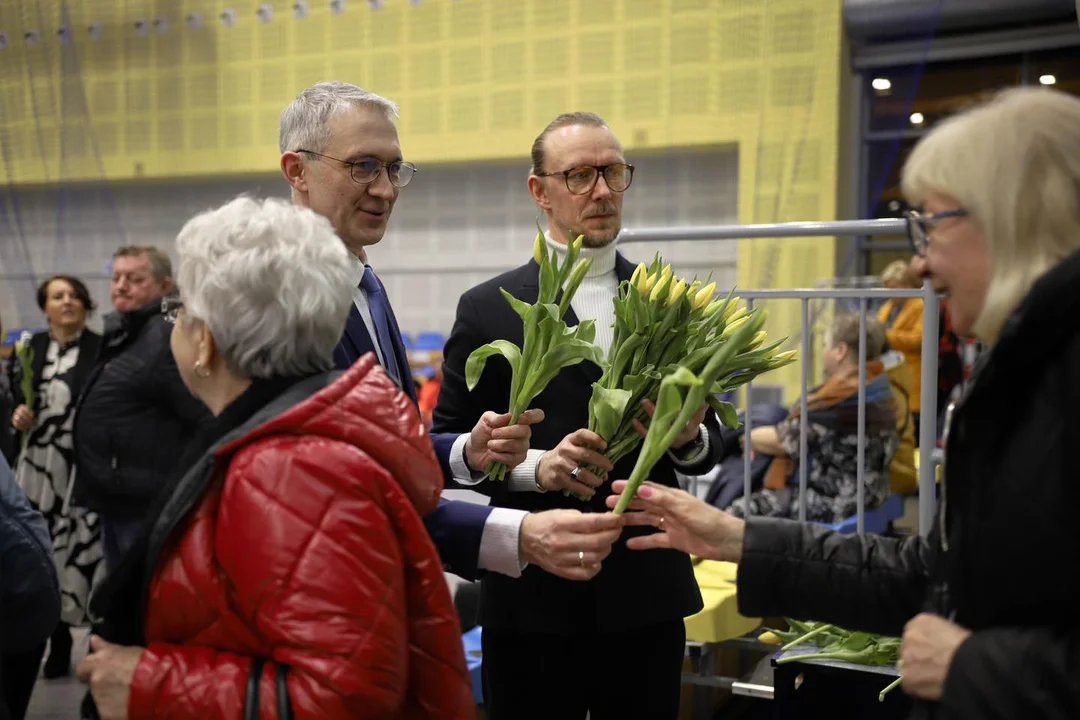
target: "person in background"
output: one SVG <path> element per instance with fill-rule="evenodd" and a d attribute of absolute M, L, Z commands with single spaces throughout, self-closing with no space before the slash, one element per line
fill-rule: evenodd
<path fill-rule="evenodd" d="M 32 402 L 22 394 L 21 365 L 16 361 L 15 397 L 17 405 L 12 416 L 12 425 L 26 440 L 16 467 L 16 479 L 34 508 L 43 514 L 49 527 L 63 600 L 62 618 L 51 638 L 49 654 L 43 670 L 47 679 L 69 674 L 72 646 L 70 627 L 85 624 L 88 597 L 96 579 L 100 579 L 102 553 L 100 522 L 96 514 L 70 504 L 74 451 L 72 433 L 76 401 L 97 358 L 102 337 L 86 328 L 87 317 L 96 308 L 84 283 L 73 276 L 59 275 L 45 280 L 37 290 L 37 303 L 46 319 L 49 330 L 33 335 L 28 342 L 32 353 L 31 376 L 35 394 Z"/>
<path fill-rule="evenodd" d="M 786 418 L 774 426 L 751 427 L 750 442 L 754 452 L 774 457 L 765 476 L 763 490 L 735 499 L 729 509 L 735 517 L 755 516 L 799 518 L 800 494 L 796 470 L 800 452 L 801 424 L 807 422 L 807 459 L 810 464 L 807 473 L 806 520 L 834 525 L 857 513 L 858 463 L 857 459 L 860 321 L 858 315 L 848 314 L 837 318 L 826 335 L 823 356 L 826 382 L 808 393 L 806 418 L 801 418 L 801 402 L 796 402 Z M 865 508 L 873 508 L 882 504 L 889 493 L 889 465 L 899 442 L 896 424 L 896 406 L 890 379 L 880 359 L 885 343 L 883 328 L 869 317 L 866 329 L 866 426 L 864 491 Z M 745 433 L 739 439 L 745 444 Z"/>
<path fill-rule="evenodd" d="M 440 357 L 429 367 L 424 370 L 430 370 L 430 375 L 426 381 L 421 384 L 418 390 L 418 405 L 426 427 L 430 428 L 432 424 L 432 414 L 437 404 L 443 376 L 443 363 Z"/>
<path fill-rule="evenodd" d="M 904 354 L 911 372 L 911 386 L 910 405 L 916 441 L 918 437 L 921 411 L 921 371 L 923 308 L 924 302 L 922 298 L 894 298 L 886 301 L 879 311 L 878 319 L 885 330 L 886 339 L 890 348 Z M 887 289 L 918 289 L 923 285 L 912 271 L 909 262 L 898 260 L 887 266 L 881 277 L 882 283 Z"/>
<path fill-rule="evenodd" d="M 736 519 L 671 488 L 644 485 L 626 523 L 656 527 L 662 532 L 630 540 L 633 549 L 676 548 L 709 559 L 738 562 L 738 609 L 744 616 L 812 618 L 847 628 L 903 637 L 900 659 L 904 690 L 925 703 L 914 716 L 947 720 L 1062 719 L 1080 717 L 1080 622 L 1080 568 L 1072 560 L 1080 554 L 1075 447 L 1080 437 L 1076 408 L 1080 403 L 1080 213 L 1080 98 L 1047 88 L 1015 88 L 936 125 L 914 148 L 902 172 L 902 189 L 915 208 L 909 224 L 917 274 L 928 278 L 937 293 L 947 293 L 954 330 L 990 344 L 989 356 L 956 405 L 945 444 L 946 463 L 935 522 L 928 537 L 843 536 L 814 525 L 767 518 Z"/>
<path fill-rule="evenodd" d="M 60 617 L 61 600 L 48 525 L 40 513 L 33 508 L 17 485 L 8 464 L 0 459 L 0 720 L 22 720 L 25 716 L 36 680 L 47 640 L 56 627 Z"/>
<path fill-rule="evenodd" d="M 606 545 L 566 545 L 561 560 L 603 570 L 589 583 L 571 584 L 555 576 L 543 562 L 527 568 L 519 579 L 489 574 L 482 579 L 481 613 L 485 710 L 491 720 L 513 720 L 529 717 L 569 720 L 625 718 L 673 719 L 678 713 L 680 679 L 685 647 L 684 618 L 701 610 L 702 601 L 689 559 L 672 554 L 634 556 L 619 542 L 608 557 Z M 596 341 L 605 355 L 613 341 L 614 299 L 621 281 L 630 279 L 635 266 L 616 250 L 624 193 L 630 186 L 634 171 L 613 131 L 596 114 L 582 112 L 560 115 L 534 140 L 528 190 L 547 218 L 547 246 L 555 255 L 566 256 L 569 233 L 584 235 L 582 257 L 593 261 L 567 313 L 567 323 L 595 319 Z M 535 428 L 529 457 L 502 482 L 485 481 L 482 473 L 458 474 L 459 481 L 489 495 L 497 507 L 565 514 L 572 521 L 585 509 L 588 517 L 615 517 L 604 512 L 603 499 L 611 489 L 583 465 L 612 470 L 600 437 L 586 429 L 591 385 L 601 377 L 601 368 L 586 362 L 562 370 L 535 401 L 546 416 Z M 537 299 L 539 266 L 533 261 L 469 290 L 461 299 L 445 353 L 445 375 L 434 419 L 435 431 L 459 432 L 471 427 L 487 408 L 506 409 L 511 385 L 509 365 L 493 360 L 471 392 L 465 384 L 466 359 L 476 348 L 499 339 L 522 345 L 523 323 L 500 293 L 500 288 L 527 303 Z M 691 475 L 704 472 L 720 459 L 719 424 L 703 405 L 651 473 L 661 482 L 677 485 L 676 470 Z M 637 458 L 636 452 L 621 460 L 616 473 L 629 473 Z M 587 503 L 562 494 L 565 489 L 590 499 Z M 567 666 L 583 675 L 568 681 Z M 634 677 L 634 691 L 627 691 L 626 679 Z"/>
<path fill-rule="evenodd" d="M 77 475 L 73 498 L 76 503 L 100 514 L 106 572 L 115 567 L 140 530 L 145 512 L 175 468 L 176 460 L 198 424 L 209 417 L 204 406 L 192 397 L 182 382 L 169 349 L 170 326 L 161 313 L 161 301 L 173 288 L 171 263 L 167 254 L 155 246 L 124 246 L 114 254 L 110 295 L 115 312 L 106 316 L 102 350 L 84 386 L 75 414 L 74 434 Z"/>
<path fill-rule="evenodd" d="M 346 369 L 367 353 L 372 352 L 415 403 L 416 387 L 410 373 L 403 341 L 386 290 L 368 262 L 368 249 L 381 242 L 402 188 L 413 178 L 415 167 L 404 160 L 396 127 L 397 107 L 392 101 L 348 83 L 324 82 L 306 89 L 282 112 L 279 141 L 281 170 L 292 190 L 292 202 L 328 217 L 349 252 L 348 259 L 355 275 L 354 305 L 335 353 L 336 368 Z M 540 513 L 445 499 L 424 520 L 447 571 L 473 581 L 482 569 L 517 578 L 527 563 L 539 564 L 562 577 L 577 580 L 592 578 L 599 570 L 599 563 L 582 568 L 577 553 L 587 550 L 598 561 L 607 555 L 620 530 L 610 517 L 573 511 Z M 447 486 L 496 461 L 515 468 L 525 460 L 533 425 L 543 419 L 543 413 L 527 410 L 512 427 L 507 413 L 500 415 L 485 409 L 468 427 L 452 432 L 430 434 Z"/>
<path fill-rule="evenodd" d="M 213 416 L 176 465 L 182 476 L 158 504 L 151 522 L 93 602 L 105 617 L 79 670 L 102 718 L 234 719 L 245 717 L 285 717 L 278 709 L 287 704 L 295 718 L 471 720 L 475 712 L 457 617 L 436 553 L 420 517 L 436 506 L 443 483 L 438 463 L 414 405 L 368 353 L 343 373 L 333 371 L 333 356 L 352 304 L 354 274 L 346 251 L 326 218 L 278 199 L 241 198 L 189 220 L 177 238 L 179 298 L 169 298 L 172 353 L 184 383 Z"/>

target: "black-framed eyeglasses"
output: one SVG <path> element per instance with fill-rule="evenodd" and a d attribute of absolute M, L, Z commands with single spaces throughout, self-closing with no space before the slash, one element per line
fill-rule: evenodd
<path fill-rule="evenodd" d="M 352 161 L 343 160 L 312 151 L 300 149 L 294 152 L 307 154 L 341 163 L 349 168 L 351 179 L 358 184 L 369 184 L 375 181 L 381 173 L 385 169 L 392 184 L 400 189 L 409 184 L 418 170 L 416 166 L 411 163 L 401 160 L 393 161 L 388 163 L 373 157 L 367 157 Z"/>
<path fill-rule="evenodd" d="M 925 214 L 916 210 L 911 210 L 904 214 L 907 222 L 907 229 L 913 252 L 919 256 L 925 255 L 930 241 L 930 233 L 940 222 L 949 218 L 969 216 L 969 212 L 963 208 L 955 210 L 931 214 Z"/>
<path fill-rule="evenodd" d="M 161 303 L 161 312 L 167 322 L 174 324 L 177 322 L 179 314 L 184 307 L 184 303 L 177 295 L 163 297 Z"/>
<path fill-rule="evenodd" d="M 582 166 L 563 171 L 547 173 L 536 173 L 540 177 L 563 176 L 567 189 L 571 194 L 582 195 L 591 193 L 602 174 L 605 182 L 612 192 L 624 192 L 631 184 L 635 167 L 626 163 L 617 163 L 604 166 Z"/>

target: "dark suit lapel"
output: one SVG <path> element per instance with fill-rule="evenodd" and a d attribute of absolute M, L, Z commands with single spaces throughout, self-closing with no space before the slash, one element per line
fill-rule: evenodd
<path fill-rule="evenodd" d="M 386 311 L 390 329 L 391 342 L 393 346 L 389 351 L 393 353 L 401 378 L 402 389 L 411 397 L 413 401 L 417 403 L 417 391 L 402 338 L 401 332 L 388 295 L 384 286 L 376 273 L 375 277 L 386 300 Z M 389 349 L 383 348 L 384 354 Z"/>

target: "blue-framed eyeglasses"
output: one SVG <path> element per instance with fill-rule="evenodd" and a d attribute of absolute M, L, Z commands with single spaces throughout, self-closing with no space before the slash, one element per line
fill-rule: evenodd
<path fill-rule="evenodd" d="M 930 241 L 930 233 L 941 221 L 955 217 L 965 217 L 969 215 L 968 211 L 964 209 L 955 210 L 931 214 L 925 214 L 915 210 L 908 211 L 905 216 L 907 223 L 907 229 L 913 252 L 920 256 L 925 255 Z"/>

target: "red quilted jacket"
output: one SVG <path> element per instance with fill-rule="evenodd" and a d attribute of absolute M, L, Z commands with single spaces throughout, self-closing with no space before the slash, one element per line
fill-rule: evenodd
<path fill-rule="evenodd" d="M 286 664 L 289 694 L 296 718 L 472 719 L 475 713 L 456 615 L 436 551 L 420 518 L 436 506 L 442 483 L 440 468 L 414 406 L 368 355 L 338 380 L 222 449 L 218 456 L 231 456 L 198 505 L 173 533 L 151 582 L 145 624 L 148 646 L 134 674 L 129 704 L 130 718 L 243 719 L 249 669 L 255 656 L 268 659 L 260 684 L 260 718 L 276 718 L 275 664 Z"/>

